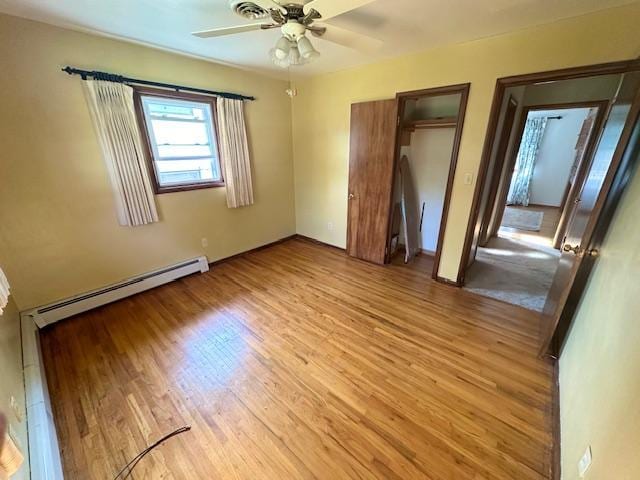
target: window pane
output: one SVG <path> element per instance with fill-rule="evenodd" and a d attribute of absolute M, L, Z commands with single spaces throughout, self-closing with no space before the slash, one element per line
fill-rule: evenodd
<path fill-rule="evenodd" d="M 159 145 L 158 147 L 159 159 L 167 158 L 186 157 L 212 157 L 209 146 L 179 145 Z"/>
<path fill-rule="evenodd" d="M 176 186 L 201 182 L 209 182 L 221 179 L 210 104 L 171 98 L 142 96 L 142 102 L 151 144 L 155 167 L 160 186 Z"/>
<path fill-rule="evenodd" d="M 161 185 L 187 183 L 206 182 L 219 179 L 219 174 L 210 157 L 209 159 L 189 160 L 170 160 L 157 162 L 158 175 Z"/>
<path fill-rule="evenodd" d="M 192 119 L 205 120 L 205 109 L 201 107 L 188 106 L 175 104 L 170 104 L 164 103 L 160 100 L 156 101 L 150 100 L 148 102 L 149 114 L 154 118 Z"/>
<path fill-rule="evenodd" d="M 159 120 L 154 120 L 151 121 L 154 132 L 155 140 L 158 145 L 167 144 L 208 144 L 207 123 L 199 123 Z"/>

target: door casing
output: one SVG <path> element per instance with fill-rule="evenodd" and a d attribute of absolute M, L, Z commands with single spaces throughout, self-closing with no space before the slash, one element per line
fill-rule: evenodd
<path fill-rule="evenodd" d="M 492 151 L 495 143 L 501 104 L 507 88 L 515 87 L 540 82 L 548 82 L 612 74 L 620 74 L 640 69 L 640 59 L 622 61 L 576 67 L 505 77 L 497 79 L 492 102 L 487 129 L 470 212 L 463 249 L 459 264 L 458 271 L 455 283 L 460 286 L 464 285 L 465 275 L 473 247 L 474 235 L 480 212 L 480 202 L 483 192 Z"/>
<path fill-rule="evenodd" d="M 432 274 L 432 278 L 439 282 L 448 284 L 455 283 L 438 275 L 439 268 L 451 199 L 464 123 L 471 83 L 459 84 L 397 93 L 396 98 L 398 102 L 398 120 L 397 125 L 393 175 L 391 181 L 394 186 L 397 166 L 400 157 L 401 141 L 401 120 L 404 116 L 405 107 L 407 100 L 418 99 L 431 96 L 453 95 L 460 94 L 460 101 L 455 129 L 454 141 L 451 156 L 447 182 L 436 248 L 434 255 L 434 262 Z M 386 264 L 390 261 L 389 255 L 390 251 L 391 234 L 390 227 L 387 237 L 387 253 Z M 387 223 L 391 225 L 393 190 L 389 199 L 390 206 L 389 211 L 390 217 Z"/>
<path fill-rule="evenodd" d="M 499 227 L 506 205 L 507 197 L 513 174 L 517 158 L 519 146 L 522 140 L 527 119 L 529 112 L 544 110 L 556 110 L 582 108 L 598 108 L 598 113 L 596 119 L 589 135 L 588 144 L 585 150 L 578 170 L 583 173 L 585 160 L 593 153 L 599 130 L 602 125 L 606 112 L 610 100 L 598 100 L 596 101 L 574 102 L 547 104 L 538 104 L 523 107 L 520 118 L 517 123 L 516 131 L 515 144 L 507 160 L 503 164 L 501 168 L 509 170 L 501 185 L 500 182 L 501 175 L 494 176 L 495 184 L 491 184 L 489 188 L 496 192 L 493 207 L 496 211 L 495 220 L 495 225 Z M 485 215 L 485 219 L 493 217 L 491 215 Z M 576 183 L 580 180 L 576 177 Z M 575 197 L 570 193 L 571 198 Z M 562 217 L 565 217 L 564 211 Z"/>

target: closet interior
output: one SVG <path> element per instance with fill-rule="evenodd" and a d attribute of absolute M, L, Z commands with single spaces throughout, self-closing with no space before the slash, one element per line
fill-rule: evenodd
<path fill-rule="evenodd" d="M 435 280 L 444 281 L 438 274 L 440 258 L 453 182 L 470 84 L 460 84 L 429 89 L 397 93 L 395 98 L 351 104 L 348 207 L 347 216 L 347 253 L 351 256 L 378 264 L 405 264 L 430 274 Z M 417 254 L 422 254 L 420 261 L 411 262 Z"/>
<path fill-rule="evenodd" d="M 400 256 L 405 263 L 411 263 L 416 255 L 435 256 L 441 238 L 441 229 L 449 182 L 455 167 L 456 145 L 459 140 L 459 118 L 461 114 L 462 93 L 448 94 L 436 93 L 428 94 L 401 97 L 399 107 L 398 145 L 396 149 L 396 156 L 392 202 L 392 216 L 390 232 L 390 261 Z M 423 262 L 424 265 L 433 265 L 433 262 Z"/>

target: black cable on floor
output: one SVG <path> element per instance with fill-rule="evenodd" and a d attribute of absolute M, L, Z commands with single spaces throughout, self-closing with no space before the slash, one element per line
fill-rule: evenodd
<path fill-rule="evenodd" d="M 179 434 L 189 431 L 192 428 L 189 426 L 184 426 L 173 431 L 146 448 L 137 455 L 127 463 L 113 479 L 116 480 L 122 476 L 126 470 L 126 475 L 120 480 L 125 480 L 132 475 L 133 470 L 141 459 L 152 450 L 170 438 Z"/>

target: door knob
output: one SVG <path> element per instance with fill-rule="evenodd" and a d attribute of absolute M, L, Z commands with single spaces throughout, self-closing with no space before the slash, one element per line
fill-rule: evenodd
<path fill-rule="evenodd" d="M 572 252 L 576 255 L 578 255 L 581 253 L 581 249 L 580 245 L 570 246 L 572 245 L 566 244 L 563 247 L 563 251 L 566 252 Z"/>
<path fill-rule="evenodd" d="M 349 193 L 348 198 L 351 199 L 355 198 L 355 195 L 353 193 Z"/>

